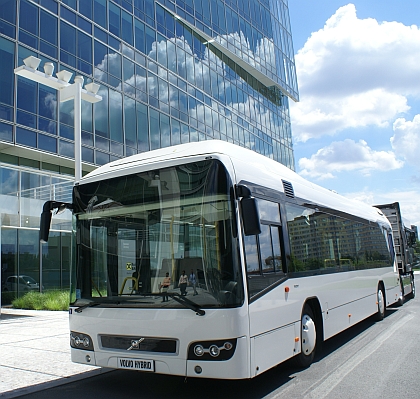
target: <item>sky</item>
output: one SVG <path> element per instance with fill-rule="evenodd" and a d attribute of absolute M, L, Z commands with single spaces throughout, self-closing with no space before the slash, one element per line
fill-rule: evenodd
<path fill-rule="evenodd" d="M 300 99 L 297 103 L 290 101 L 290 109 L 296 169 L 300 175 L 313 182 L 350 198 L 354 198 L 372 205 L 399 202 L 405 220 L 420 227 L 420 0 L 355 0 L 351 2 L 336 0 L 289 0 L 289 7 Z"/>

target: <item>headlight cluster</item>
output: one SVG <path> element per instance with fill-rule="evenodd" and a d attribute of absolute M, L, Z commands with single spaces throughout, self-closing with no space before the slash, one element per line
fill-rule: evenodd
<path fill-rule="evenodd" d="M 226 340 L 220 340 L 199 342 L 195 342 L 190 344 L 188 352 L 188 360 L 226 360 L 230 359 L 233 355 L 236 348 L 236 339 L 230 339 Z"/>
<path fill-rule="evenodd" d="M 86 350 L 91 351 L 95 350 L 94 349 L 92 340 L 90 336 L 86 334 L 71 331 L 70 334 L 70 346 L 73 348 Z"/>

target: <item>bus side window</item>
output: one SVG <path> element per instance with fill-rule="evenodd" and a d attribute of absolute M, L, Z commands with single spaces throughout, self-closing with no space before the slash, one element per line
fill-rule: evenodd
<path fill-rule="evenodd" d="M 283 270 L 281 249 L 280 234 L 279 229 L 281 228 L 278 226 L 271 226 L 271 232 L 273 251 L 273 260 L 275 271 L 279 272 Z"/>
<path fill-rule="evenodd" d="M 282 272 L 282 260 L 280 243 L 279 226 L 267 225 L 263 224 L 265 225 L 261 225 L 262 232 L 259 236 L 262 268 L 262 273 L 277 272 Z"/>
<path fill-rule="evenodd" d="M 244 239 L 245 243 L 246 263 L 246 269 L 248 275 L 252 274 L 256 274 L 256 275 L 260 274 L 257 241 L 257 236 L 245 236 Z"/>
<path fill-rule="evenodd" d="M 274 260 L 272 247 L 272 243 L 270 231 L 270 226 L 265 224 L 261 226 L 261 234 L 259 235 L 261 259 L 262 273 L 273 272 L 274 270 Z"/>
<path fill-rule="evenodd" d="M 280 279 L 284 277 L 282 262 L 280 235 L 280 217 L 278 204 L 260 199 L 258 201 L 261 223 L 261 233 L 256 236 L 248 236 L 244 238 L 246 261 L 246 268 L 248 280 L 248 288 L 250 298 L 276 283 Z"/>
<path fill-rule="evenodd" d="M 390 262 L 390 254 L 386 240 L 379 226 L 372 223 L 368 224 L 323 212 L 318 210 L 291 204 L 286 204 L 287 218 L 287 227 L 291 253 L 289 271 L 294 277 L 315 274 L 333 273 L 372 268 L 387 267 Z"/>

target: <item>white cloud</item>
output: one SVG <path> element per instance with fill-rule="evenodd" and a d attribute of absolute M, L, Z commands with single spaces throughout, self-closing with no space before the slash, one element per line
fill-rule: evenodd
<path fill-rule="evenodd" d="M 418 204 L 418 192 L 414 190 L 401 191 L 392 191 L 388 190 L 383 192 L 373 192 L 366 188 L 359 192 L 357 192 L 344 194 L 345 197 L 363 202 L 371 205 L 388 204 L 396 202 L 400 203 L 401 212 L 404 219 L 409 221 L 412 225 L 420 226 L 420 208 Z"/>
<path fill-rule="evenodd" d="M 386 171 L 400 168 L 404 165 L 401 161 L 397 160 L 394 153 L 390 151 L 375 151 L 370 148 L 364 140 L 357 142 L 348 139 L 338 142 L 332 142 L 330 145 L 319 150 L 309 158 L 302 158 L 299 160 L 300 174 L 306 177 L 320 179 L 334 178 L 334 173 L 346 171 L 358 171 L 364 175 L 368 175 L 374 170 Z"/>
<path fill-rule="evenodd" d="M 324 135 L 332 135 L 346 128 L 364 127 L 372 125 L 384 127 L 401 114 L 408 111 L 407 96 L 420 95 L 420 63 L 420 32 L 418 26 L 407 26 L 397 22 L 385 22 L 379 23 L 374 19 L 357 19 L 355 5 L 348 4 L 337 11 L 318 32 L 313 33 L 296 56 L 296 62 L 300 95 L 300 103 L 291 105 L 292 124 L 295 141 L 304 141 Z"/>
<path fill-rule="evenodd" d="M 416 115 L 412 121 L 408 121 L 404 118 L 400 118 L 395 121 L 393 125 L 394 135 L 391 139 L 391 143 L 393 150 L 406 160 L 409 163 L 419 168 L 420 166 L 420 115 Z"/>

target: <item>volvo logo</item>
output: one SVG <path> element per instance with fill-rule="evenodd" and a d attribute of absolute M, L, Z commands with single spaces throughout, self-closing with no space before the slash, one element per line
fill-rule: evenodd
<path fill-rule="evenodd" d="M 140 338 L 136 340 L 131 340 L 131 345 L 127 350 L 129 351 L 133 349 L 139 349 L 140 343 L 146 338 Z"/>

